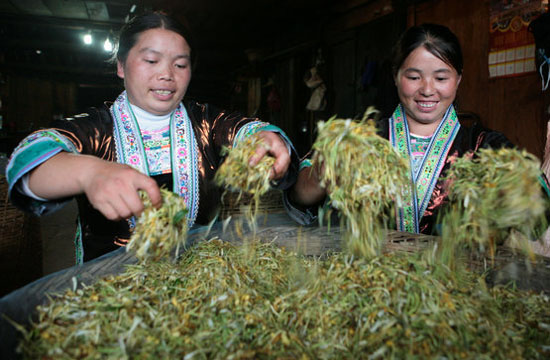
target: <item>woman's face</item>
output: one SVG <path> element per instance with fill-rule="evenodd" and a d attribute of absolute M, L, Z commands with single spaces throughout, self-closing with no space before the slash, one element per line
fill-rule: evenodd
<path fill-rule="evenodd" d="M 403 105 L 409 122 L 412 121 L 423 124 L 430 124 L 439 123 L 442 119 L 447 109 L 454 101 L 461 77 L 453 67 L 447 64 L 432 54 L 422 46 L 410 53 L 400 68 L 395 79 L 400 100 Z"/>
<path fill-rule="evenodd" d="M 191 50 L 187 42 L 181 35 L 169 30 L 158 28 L 145 31 L 140 34 L 136 43 L 131 49 L 124 64 L 119 62 L 117 68 L 118 77 L 123 78 L 130 103 L 156 115 L 162 115 L 169 114 L 179 105 L 185 94 L 191 78 L 190 54 Z"/>

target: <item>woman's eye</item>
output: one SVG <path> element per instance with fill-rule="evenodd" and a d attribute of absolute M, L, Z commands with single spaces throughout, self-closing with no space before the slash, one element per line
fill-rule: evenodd
<path fill-rule="evenodd" d="M 183 69 L 187 68 L 188 65 L 186 64 L 176 64 L 175 66 L 178 68 Z"/>
<path fill-rule="evenodd" d="M 417 80 L 420 78 L 417 76 L 408 76 L 407 79 L 412 80 Z"/>
<path fill-rule="evenodd" d="M 449 78 L 443 77 L 439 78 L 436 78 L 437 81 L 445 81 Z"/>
<path fill-rule="evenodd" d="M 157 62 L 154 60 L 144 59 L 145 62 L 150 64 L 154 64 Z"/>

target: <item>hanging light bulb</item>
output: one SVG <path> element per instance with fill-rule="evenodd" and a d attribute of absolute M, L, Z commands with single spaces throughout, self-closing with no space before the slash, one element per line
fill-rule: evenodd
<path fill-rule="evenodd" d="M 110 40 L 108 36 L 105 41 L 103 46 L 105 51 L 107 52 L 111 52 L 113 49 L 113 45 Z"/>
<path fill-rule="evenodd" d="M 92 35 L 90 31 L 83 36 L 83 38 L 84 44 L 89 45 L 91 45 L 93 43 L 93 39 Z"/>
<path fill-rule="evenodd" d="M 307 123 L 304 120 L 301 124 L 300 131 L 303 133 L 307 133 L 308 129 Z"/>

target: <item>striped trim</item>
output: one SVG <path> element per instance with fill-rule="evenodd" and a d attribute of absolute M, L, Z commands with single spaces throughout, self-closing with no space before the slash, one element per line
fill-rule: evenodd
<path fill-rule="evenodd" d="M 542 186 L 545 191 L 546 195 L 550 198 L 550 185 L 549 185 L 547 177 L 544 175 L 542 174 L 538 176 L 538 179 Z"/>
<path fill-rule="evenodd" d="M 76 146 L 66 138 L 55 130 L 40 130 L 28 136 L 14 149 L 6 170 L 6 175 L 9 185 L 10 192 L 16 182 L 25 174 L 52 157 L 61 151 L 65 151 L 73 153 L 77 153 Z"/>
<path fill-rule="evenodd" d="M 302 159 L 304 160 L 300 161 L 299 168 L 300 171 L 304 169 L 304 168 L 311 167 L 312 165 L 312 163 L 310 159 Z"/>
<path fill-rule="evenodd" d="M 252 121 L 242 126 L 237 132 L 233 141 L 232 147 L 233 146 L 234 147 L 240 142 L 247 138 L 253 134 L 268 126 L 269 124 L 264 122 L 258 121 Z"/>

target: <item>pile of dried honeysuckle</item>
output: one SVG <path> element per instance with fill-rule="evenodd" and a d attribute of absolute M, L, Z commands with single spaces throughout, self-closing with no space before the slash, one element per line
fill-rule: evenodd
<path fill-rule="evenodd" d="M 103 279 L 93 285 L 55 297 L 52 302 L 39 308 L 39 320 L 26 334 L 19 347 L 25 358 L 118 358 L 169 358 L 192 359 L 223 358 L 309 359 L 326 358 L 548 358 L 550 354 L 550 298 L 546 295 L 529 293 L 503 287 L 487 288 L 481 278 L 473 273 L 464 273 L 462 277 L 433 275 L 435 268 L 418 254 L 395 253 L 364 259 L 342 253 L 321 260 L 299 256 L 272 245 L 249 242 L 247 246 L 237 246 L 213 239 L 190 248 L 177 264 L 169 262 L 152 262 L 130 266 L 123 275 Z"/>
<path fill-rule="evenodd" d="M 176 258 L 179 252 L 185 245 L 187 237 L 188 224 L 187 215 L 188 211 L 183 198 L 164 188 L 160 188 L 163 201 L 162 206 L 157 209 L 152 206 L 150 200 L 144 191 L 140 193 L 142 199 L 144 203 L 144 211 L 137 220 L 136 226 L 129 243 L 127 247 L 127 251 L 135 251 L 137 257 L 143 261 L 150 259 L 157 260 L 170 255 L 173 250 Z"/>
<path fill-rule="evenodd" d="M 349 119 L 339 119 L 333 118 L 325 122 L 318 122 L 318 137 L 312 148 L 317 152 L 313 162 L 318 162 L 317 166 L 322 168 L 322 184 L 328 188 L 330 204 L 340 212 L 342 216 L 347 248 L 353 253 L 363 256 L 372 256 L 379 254 L 382 242 L 385 238 L 385 231 L 394 215 L 395 207 L 401 205 L 403 197 L 409 186 L 409 167 L 407 163 L 391 145 L 389 141 L 379 136 L 373 121 L 363 121 L 359 122 Z"/>
<path fill-rule="evenodd" d="M 548 207 L 548 198 L 543 189 L 539 180 L 542 175 L 540 168 L 540 160 L 525 151 L 511 148 L 481 149 L 474 154 L 469 154 L 458 159 L 453 163 L 447 176 L 450 182 L 449 191 L 449 205 L 440 220 L 442 225 L 442 242 L 439 249 L 440 260 L 453 267 L 465 248 L 468 252 L 477 252 L 492 257 L 498 245 L 508 241 L 508 245 L 530 253 L 530 241 L 540 238 L 547 225 L 545 212 Z"/>
<path fill-rule="evenodd" d="M 246 199 L 245 212 L 245 216 L 250 225 L 255 228 L 255 217 L 258 213 L 259 205 L 261 201 L 261 197 L 271 189 L 271 182 L 270 178 L 275 160 L 272 156 L 264 156 L 259 163 L 253 167 L 249 165 L 250 160 L 254 155 L 259 146 L 267 147 L 260 136 L 256 133 L 239 142 L 232 149 L 224 149 L 225 160 L 216 173 L 215 178 L 216 183 L 225 187 L 228 191 L 237 192 L 238 195 L 233 206 L 239 206 L 239 200 L 243 197 L 248 195 L 252 197 Z"/>

